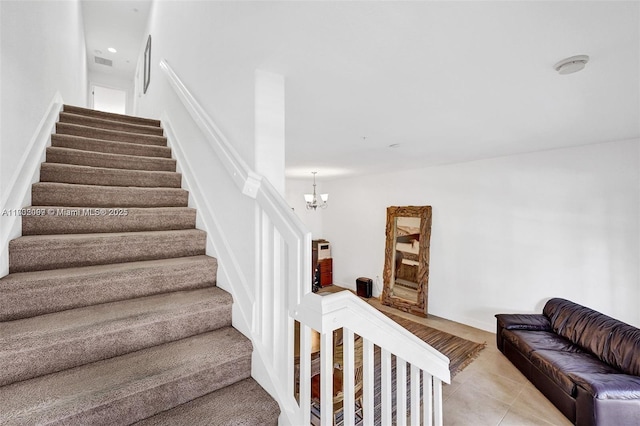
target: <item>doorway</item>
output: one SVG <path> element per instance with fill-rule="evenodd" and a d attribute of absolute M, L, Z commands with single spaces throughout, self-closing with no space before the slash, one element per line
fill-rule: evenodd
<path fill-rule="evenodd" d="M 92 89 L 93 109 L 101 111 L 122 114 L 126 114 L 126 100 L 127 94 L 125 90 L 111 88 L 95 85 L 93 85 Z"/>

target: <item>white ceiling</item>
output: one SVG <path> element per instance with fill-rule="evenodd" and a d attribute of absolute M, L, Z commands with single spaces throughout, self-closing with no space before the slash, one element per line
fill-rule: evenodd
<path fill-rule="evenodd" d="M 617 1 L 583 2 L 572 1 L 390 2 L 277 2 L 278 13 L 274 33 L 287 31 L 286 36 L 256 35 L 257 44 L 274 39 L 260 67 L 283 74 L 286 80 L 286 154 L 287 176 L 310 178 L 310 171 L 319 171 L 318 179 L 438 165 L 536 151 L 640 137 L 640 1 Z M 145 25 L 139 17 L 148 12 L 144 2 L 117 1 L 103 2 L 84 2 L 88 52 L 99 49 L 105 52 L 110 43 L 127 54 L 131 67 L 139 51 Z M 592 57 L 583 72 L 560 76 L 552 67 L 557 61 L 580 53 Z M 249 10 L 264 14 L 265 19 L 276 19 L 266 1 Z M 118 61 L 113 63 L 132 75 L 132 71 Z M 131 13 L 133 6 L 141 12 Z"/>
<path fill-rule="evenodd" d="M 144 34 L 151 5 L 150 1 L 139 1 L 119 0 L 113 1 L 91 0 L 81 0 L 86 42 L 88 70 L 112 75 L 122 79 L 133 80 L 139 54 L 144 42 Z M 113 61 L 113 67 L 95 63 L 95 55 Z M 117 53 L 111 53 L 106 49 L 110 47 L 116 48 Z"/>

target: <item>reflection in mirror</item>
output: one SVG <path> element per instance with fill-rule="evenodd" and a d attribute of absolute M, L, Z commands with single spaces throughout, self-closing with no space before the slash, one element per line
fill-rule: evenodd
<path fill-rule="evenodd" d="M 387 221 L 384 278 L 384 285 L 382 297 L 383 304 L 395 307 L 401 310 L 419 315 L 426 316 L 427 312 L 428 279 L 429 265 L 429 244 L 431 229 L 431 206 L 407 206 L 405 207 L 388 207 L 387 212 Z"/>
<path fill-rule="evenodd" d="M 420 217 L 398 217 L 395 221 L 395 244 L 394 277 L 392 291 L 393 296 L 399 297 L 411 301 L 417 301 L 418 280 L 417 276 L 418 272 L 418 267 L 420 231 Z"/>

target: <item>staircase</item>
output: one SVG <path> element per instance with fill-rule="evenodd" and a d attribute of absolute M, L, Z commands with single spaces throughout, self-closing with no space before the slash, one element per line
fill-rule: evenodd
<path fill-rule="evenodd" d="M 40 181 L 32 186 L 32 206 L 22 218 L 23 236 L 9 242 L 9 274 L 0 281 L 0 425 L 47 424 L 118 425 L 250 425 L 277 424 L 279 406 L 251 377 L 251 342 L 231 326 L 231 295 L 216 287 L 217 261 L 205 255 L 206 233 L 195 228 L 196 210 L 187 207 L 188 192 L 181 188 L 181 179 L 158 121 L 65 106 L 41 168 Z"/>

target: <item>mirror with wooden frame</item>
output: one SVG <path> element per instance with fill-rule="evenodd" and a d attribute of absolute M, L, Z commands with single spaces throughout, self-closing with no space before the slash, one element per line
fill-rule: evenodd
<path fill-rule="evenodd" d="M 385 263 L 383 275 L 384 285 L 382 295 L 382 303 L 416 315 L 427 316 L 429 261 L 429 255 L 432 215 L 431 206 L 393 206 L 387 208 Z"/>

